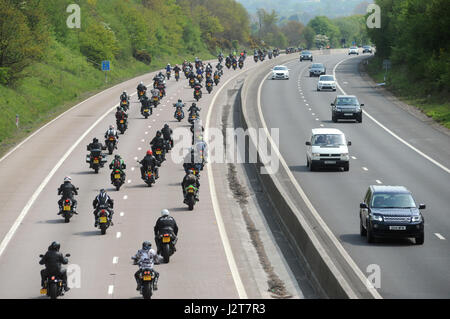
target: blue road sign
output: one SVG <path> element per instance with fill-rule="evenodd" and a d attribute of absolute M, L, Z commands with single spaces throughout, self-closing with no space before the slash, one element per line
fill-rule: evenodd
<path fill-rule="evenodd" d="M 102 71 L 110 71 L 110 61 L 102 61 Z"/>

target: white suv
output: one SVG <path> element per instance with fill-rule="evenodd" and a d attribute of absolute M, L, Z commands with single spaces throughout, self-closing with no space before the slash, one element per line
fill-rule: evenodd
<path fill-rule="evenodd" d="M 321 75 L 319 78 L 317 86 L 317 91 L 320 91 L 325 89 L 329 89 L 333 91 L 336 91 L 336 83 L 333 75 Z"/>
<path fill-rule="evenodd" d="M 351 141 L 347 142 L 344 133 L 337 129 L 325 128 L 317 128 L 312 130 L 311 136 L 310 140 L 306 142 L 307 148 L 306 154 L 307 164 L 311 171 L 319 167 L 342 167 L 345 171 L 349 171 L 349 152 L 347 147 L 351 145 Z"/>
<path fill-rule="evenodd" d="M 350 47 L 348 53 L 348 55 L 354 54 L 359 55 L 359 51 L 358 47 L 353 46 L 355 47 Z"/>

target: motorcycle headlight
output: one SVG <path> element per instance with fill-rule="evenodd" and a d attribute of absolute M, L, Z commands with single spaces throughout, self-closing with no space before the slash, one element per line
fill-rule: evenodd
<path fill-rule="evenodd" d="M 371 220 L 376 221 L 382 222 L 383 221 L 383 217 L 379 215 L 371 215 Z"/>

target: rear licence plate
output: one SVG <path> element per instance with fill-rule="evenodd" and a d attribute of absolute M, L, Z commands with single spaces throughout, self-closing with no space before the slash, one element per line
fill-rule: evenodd
<path fill-rule="evenodd" d="M 66 206 L 68 205 L 64 206 L 64 211 L 70 211 L 70 206 Z"/>
<path fill-rule="evenodd" d="M 389 226 L 389 230 L 406 230 L 406 226 Z"/>
<path fill-rule="evenodd" d="M 120 179 L 121 177 L 121 175 L 119 174 L 115 174 L 114 177 L 116 179 Z"/>
<path fill-rule="evenodd" d="M 324 161 L 324 164 L 336 164 L 336 161 Z"/>
<path fill-rule="evenodd" d="M 107 223 L 107 217 L 100 217 L 100 223 Z"/>
<path fill-rule="evenodd" d="M 170 237 L 163 237 L 162 240 L 163 243 L 169 243 L 170 241 Z"/>
<path fill-rule="evenodd" d="M 152 279 L 151 275 L 144 275 L 143 278 L 144 281 L 151 281 Z"/>

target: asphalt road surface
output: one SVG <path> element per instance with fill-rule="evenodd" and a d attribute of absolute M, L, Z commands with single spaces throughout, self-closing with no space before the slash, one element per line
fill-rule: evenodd
<path fill-rule="evenodd" d="M 68 262 L 80 271 L 70 274 L 69 281 L 80 287 L 73 289 L 63 298 L 140 298 L 133 275 L 138 267 L 132 265 L 131 258 L 146 239 L 154 243 L 153 227 L 162 209 L 167 208 L 176 219 L 180 229 L 177 251 L 171 258 L 170 263 L 154 266 L 160 274 L 159 290 L 155 292 L 153 298 L 237 298 L 245 296 L 235 285 L 236 276 L 231 271 L 213 210 L 206 168 L 202 173 L 200 195 L 200 201 L 191 212 L 184 203 L 180 184 L 185 174 L 181 164 L 174 163 L 170 158 L 161 165 L 159 179 L 151 189 L 141 180 L 139 166 L 136 160 L 141 160 L 150 147 L 149 142 L 166 122 L 171 128 L 182 127 L 189 129 L 186 116 L 179 124 L 173 117 L 174 109 L 172 105 L 181 97 L 188 108 L 193 101 L 193 92 L 183 74 L 178 84 L 173 77 L 167 82 L 167 96 L 147 120 L 140 115 L 140 106 L 135 95 L 137 83 L 142 80 L 150 89 L 154 72 L 126 82 L 105 91 L 79 104 L 39 131 L 9 155 L 0 160 L 0 241 L 0 298 L 46 298 L 39 296 L 40 276 L 39 254 L 44 254 L 52 241 L 56 240 L 61 243 L 61 252 L 72 254 Z M 85 161 L 86 147 L 95 136 L 103 143 L 103 137 L 109 125 L 115 123 L 115 108 L 124 89 L 133 94 L 129 116 L 129 128 L 119 140 L 118 149 L 114 153 L 122 156 L 127 166 L 126 184 L 117 192 L 110 182 L 110 171 L 108 166 L 114 156 L 108 156 L 108 162 L 96 175 Z M 113 225 L 103 237 L 94 226 L 92 202 L 101 188 L 105 188 L 115 201 Z M 66 175 L 72 176 L 72 183 L 79 187 L 78 212 L 67 225 L 59 215 L 57 189 Z M 255 65 L 249 57 L 243 70 L 232 71 L 225 68 L 221 82 L 210 95 L 203 88 L 203 97 L 198 104 L 204 118 L 214 95 L 227 80 Z"/>
<path fill-rule="evenodd" d="M 362 109 L 386 128 L 382 127 L 364 113 L 362 123 L 348 122 L 332 123 L 330 104 L 337 94 L 344 94 L 339 89 L 335 92 L 316 92 L 317 77 L 310 78 L 308 71 L 309 62 L 300 62 L 296 59 L 285 64 L 290 68 L 290 80 L 271 80 L 266 77 L 259 80 L 264 81 L 261 96 L 262 111 L 268 128 L 280 128 L 280 151 L 290 169 L 320 215 L 364 274 L 368 277 L 367 267 L 372 264 L 379 265 L 381 272 L 379 292 L 384 298 L 450 298 L 450 223 L 449 219 L 450 177 L 450 137 L 430 126 L 394 104 L 366 82 L 359 74 L 358 65 L 364 56 L 350 58 L 345 54 L 316 55 L 314 62 L 324 63 L 327 68 L 327 74 L 332 74 L 335 67 L 337 80 L 346 94 L 356 95 L 361 103 L 366 104 Z M 425 243 L 421 246 L 414 245 L 414 240 L 384 240 L 369 245 L 364 237 L 359 236 L 359 206 L 369 185 L 379 185 L 404 185 L 410 190 L 418 203 L 425 203 L 428 207 L 422 211 L 425 219 Z M 306 165 L 306 141 L 310 139 L 311 129 L 320 127 L 340 129 L 353 144 L 349 148 L 350 159 L 350 171 L 328 170 L 310 172 Z M 385 128 L 406 142 L 410 147 L 392 135 Z"/>

